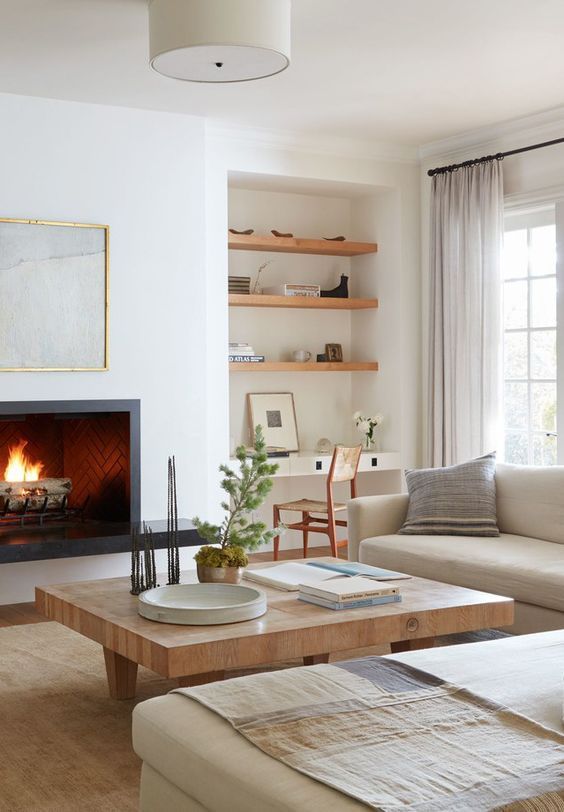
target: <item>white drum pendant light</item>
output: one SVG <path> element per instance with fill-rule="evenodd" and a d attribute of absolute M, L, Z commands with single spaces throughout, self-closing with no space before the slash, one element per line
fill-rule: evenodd
<path fill-rule="evenodd" d="M 149 0 L 150 52 L 150 64 L 156 71 L 168 77 L 194 82 L 238 82 L 267 77 L 283 71 L 290 63 L 290 45 L 291 0 Z"/>

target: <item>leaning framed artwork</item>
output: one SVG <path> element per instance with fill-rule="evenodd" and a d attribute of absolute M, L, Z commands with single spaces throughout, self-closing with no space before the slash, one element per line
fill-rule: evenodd
<path fill-rule="evenodd" d="M 108 326 L 109 312 L 109 226 L 101 225 L 0 218 L 0 371 L 70 371 L 105 370 L 109 368 Z"/>
<path fill-rule="evenodd" d="M 287 451 L 299 451 L 299 446 L 293 393 L 248 393 L 249 421 L 252 436 L 257 426 L 261 425 L 267 447 L 281 449 Z"/>

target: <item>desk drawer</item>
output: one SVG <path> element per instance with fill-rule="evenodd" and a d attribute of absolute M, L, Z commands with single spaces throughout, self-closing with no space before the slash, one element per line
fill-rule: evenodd
<path fill-rule="evenodd" d="M 312 456 L 300 456 L 290 457 L 290 475 L 295 476 L 324 475 L 328 474 L 331 462 L 331 456 L 327 455 Z"/>

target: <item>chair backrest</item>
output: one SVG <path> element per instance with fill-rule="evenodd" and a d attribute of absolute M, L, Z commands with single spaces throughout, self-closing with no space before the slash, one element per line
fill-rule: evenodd
<path fill-rule="evenodd" d="M 351 448 L 340 446 L 336 446 L 333 453 L 333 456 L 328 475 L 328 483 L 339 482 L 354 481 L 356 477 L 361 455 L 362 447 L 363 446 L 359 445 Z"/>

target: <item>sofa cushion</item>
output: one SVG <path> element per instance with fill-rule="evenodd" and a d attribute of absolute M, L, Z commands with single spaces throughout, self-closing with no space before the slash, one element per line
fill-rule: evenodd
<path fill-rule="evenodd" d="M 406 518 L 399 534 L 420 535 L 453 535 L 494 537 L 499 535 L 496 519 L 495 452 L 468 462 L 448 467 L 406 471 L 406 480 L 409 493 L 409 504 Z"/>
<path fill-rule="evenodd" d="M 414 575 L 513 598 L 519 601 L 564 612 L 564 545 L 512 534 L 502 534 L 496 539 L 456 536 L 403 536 L 397 535 L 379 536 L 362 541 L 359 550 L 359 560 L 364 563 L 384 567 Z"/>
<path fill-rule="evenodd" d="M 498 464 L 495 477 L 496 481 L 498 526 L 502 532 L 535 537 L 564 545 L 564 466 L 541 467 Z"/>

